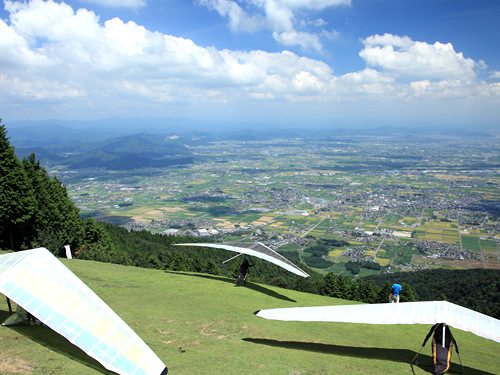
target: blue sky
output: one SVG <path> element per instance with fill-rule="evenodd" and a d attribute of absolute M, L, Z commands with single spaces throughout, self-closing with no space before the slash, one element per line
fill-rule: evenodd
<path fill-rule="evenodd" d="M 112 117 L 169 117 L 263 125 L 369 127 L 385 125 L 410 126 L 447 125 L 475 128 L 479 126 L 499 127 L 500 123 L 500 2 L 496 0 L 142 0 L 88 0 L 54 1 L 32 0 L 23 2 L 4 0 L 0 24 L 0 116 L 4 122 L 29 119 L 91 120 Z"/>

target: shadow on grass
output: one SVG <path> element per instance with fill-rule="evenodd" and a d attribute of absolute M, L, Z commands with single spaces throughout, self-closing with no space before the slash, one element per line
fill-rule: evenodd
<path fill-rule="evenodd" d="M 179 274 L 188 276 L 204 278 L 214 280 L 221 281 L 229 284 L 233 284 L 235 288 L 236 287 L 244 287 L 269 296 L 274 298 L 279 299 L 290 302 L 298 302 L 286 296 L 264 287 L 260 285 L 249 282 L 245 285 L 238 286 L 234 285 L 234 280 L 221 276 L 211 275 L 205 274 L 187 273 L 176 271 L 170 271 L 166 270 L 165 273 Z"/>
<path fill-rule="evenodd" d="M 289 341 L 282 341 L 269 339 L 247 338 L 243 338 L 242 341 L 251 342 L 257 344 L 288 349 L 308 351 L 341 356 L 392 361 L 407 363 L 411 370 L 411 363 L 417 352 L 406 349 L 380 348 L 372 348 L 354 347 L 326 344 L 305 342 Z M 433 373 L 432 357 L 431 356 L 420 353 L 418 357 L 419 365 L 413 367 L 419 367 L 421 371 Z M 463 374 L 462 368 L 459 362 L 458 357 L 454 356 L 448 373 L 454 373 Z M 495 375 L 492 373 L 464 366 L 465 374 L 470 375 Z"/>
<path fill-rule="evenodd" d="M 22 324 L 17 326 L 7 326 L 9 327 L 0 326 L 0 329 L 8 329 L 16 332 L 19 334 L 48 349 L 64 356 L 83 365 L 103 374 L 110 375 L 116 375 L 114 372 L 107 370 L 99 363 L 79 348 L 68 341 L 68 340 L 51 329 L 42 325 L 36 325 L 32 326 L 27 324 Z M 5 321 L 10 315 L 8 311 L 0 311 L 0 322 Z"/>

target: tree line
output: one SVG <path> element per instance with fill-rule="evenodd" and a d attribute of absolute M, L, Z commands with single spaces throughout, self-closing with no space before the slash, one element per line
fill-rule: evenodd
<path fill-rule="evenodd" d="M 471 269 L 461 270 L 432 269 L 415 272 L 398 273 L 397 275 L 407 283 L 411 285 L 418 295 L 418 300 L 425 301 L 445 300 L 499 319 L 500 319 L 500 270 L 488 269 Z M 387 275 L 373 275 L 362 278 L 366 281 L 374 282 L 379 286 L 394 278 L 394 274 Z"/>

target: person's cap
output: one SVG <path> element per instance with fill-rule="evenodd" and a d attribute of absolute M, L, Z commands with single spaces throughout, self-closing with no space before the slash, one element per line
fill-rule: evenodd
<path fill-rule="evenodd" d="M 396 282 L 399 283 L 401 282 L 399 278 L 395 279 Z"/>

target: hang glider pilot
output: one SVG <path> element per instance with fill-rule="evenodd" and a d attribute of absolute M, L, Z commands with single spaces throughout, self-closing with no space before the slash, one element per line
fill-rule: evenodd
<path fill-rule="evenodd" d="M 250 264 L 249 259 L 245 259 L 240 267 L 240 273 L 239 277 L 235 280 L 236 285 L 239 285 L 239 283 L 244 282 L 245 286 L 246 284 L 246 280 L 248 276 L 250 267 L 254 266 L 254 264 Z"/>
<path fill-rule="evenodd" d="M 390 295 L 389 293 L 389 299 L 390 303 L 395 303 L 393 302 L 399 303 L 400 297 L 400 292 L 402 291 L 402 287 L 400 284 L 401 282 L 399 278 L 397 278 L 396 280 L 395 278 L 395 282 L 392 286 L 392 290 Z"/>
<path fill-rule="evenodd" d="M 432 340 L 432 354 L 434 367 L 433 374 L 436 375 L 443 374 L 449 371 L 453 345 L 455 345 L 455 352 L 459 353 L 457 344 L 453 336 L 449 327 L 443 323 L 437 323 L 431 328 L 424 341 L 422 347 L 425 345 L 430 336 L 434 333 Z"/>

